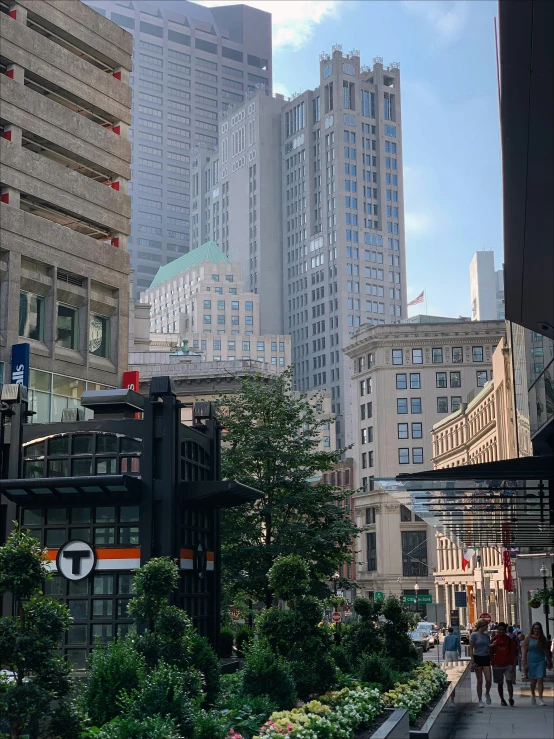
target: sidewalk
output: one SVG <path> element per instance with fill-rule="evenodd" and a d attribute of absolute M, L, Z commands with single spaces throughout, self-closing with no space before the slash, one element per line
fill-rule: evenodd
<path fill-rule="evenodd" d="M 514 707 L 501 707 L 496 685 L 493 684 L 490 692 L 492 704 L 481 709 L 477 708 L 476 677 L 472 673 L 472 690 L 473 704 L 463 713 L 451 739 L 527 739 L 554 739 L 554 687 L 551 679 L 545 680 L 544 700 L 546 707 L 531 705 L 531 693 L 528 681 L 523 681 L 518 672 L 517 683 L 514 687 Z M 504 686 L 505 699 L 508 699 L 506 686 Z"/>

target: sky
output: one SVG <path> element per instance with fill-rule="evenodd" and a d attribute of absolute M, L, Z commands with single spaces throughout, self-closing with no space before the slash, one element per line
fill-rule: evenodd
<path fill-rule="evenodd" d="M 332 51 L 332 45 L 341 44 L 344 52 L 359 49 L 362 64 L 372 65 L 374 57 L 382 57 L 385 67 L 392 62 L 400 63 L 404 171 L 408 301 L 426 290 L 427 304 L 409 308 L 409 316 L 423 311 L 433 315 L 470 316 L 469 264 L 475 250 L 494 250 L 497 270 L 502 266 L 502 215 L 500 142 L 494 25 L 497 6 L 496 0 L 244 0 L 247 4 L 273 13 L 273 90 L 288 95 L 318 86 L 319 53 Z M 209 6 L 224 4 L 221 0 L 199 0 Z"/>

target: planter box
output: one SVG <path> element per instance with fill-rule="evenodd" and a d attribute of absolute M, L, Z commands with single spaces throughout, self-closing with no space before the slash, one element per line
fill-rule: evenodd
<path fill-rule="evenodd" d="M 239 669 L 240 665 L 239 659 L 235 657 L 229 658 L 220 658 L 220 666 L 221 674 L 231 674 L 235 672 Z"/>
<path fill-rule="evenodd" d="M 449 672 L 452 678 L 444 694 L 433 710 L 421 729 L 411 729 L 409 733 L 410 739 L 448 739 L 452 734 L 462 712 L 471 702 L 471 666 L 469 662 Z"/>
<path fill-rule="evenodd" d="M 407 709 L 396 709 L 386 708 L 384 714 L 389 714 L 386 720 L 377 730 L 372 733 L 368 730 L 360 734 L 356 734 L 355 739 L 409 739 L 409 715 Z"/>

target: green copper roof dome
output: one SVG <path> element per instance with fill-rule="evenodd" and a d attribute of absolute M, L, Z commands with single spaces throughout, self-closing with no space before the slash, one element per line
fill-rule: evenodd
<path fill-rule="evenodd" d="M 208 241 L 197 248 L 192 250 L 162 267 L 160 267 L 151 284 L 149 289 L 176 276 L 181 273 L 189 271 L 193 267 L 198 265 L 205 261 L 209 261 L 215 263 L 224 262 L 230 264 L 230 260 L 213 241 Z"/>

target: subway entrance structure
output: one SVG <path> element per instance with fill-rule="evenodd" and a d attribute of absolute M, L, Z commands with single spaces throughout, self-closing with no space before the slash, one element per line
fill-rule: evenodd
<path fill-rule="evenodd" d="M 26 388 L 20 385 L 3 386 L 0 449 L 0 492 L 2 496 L 2 525 L 7 533 L 16 519 L 46 546 L 54 577 L 45 582 L 45 593 L 66 603 L 74 617 L 63 647 L 76 668 L 85 667 L 87 655 L 96 643 L 105 643 L 130 629 L 127 605 L 133 593 L 133 570 L 154 557 L 167 556 L 178 561 L 180 572 L 179 588 L 172 601 L 187 611 L 199 631 L 217 647 L 220 615 L 220 510 L 256 500 L 262 494 L 237 482 L 220 480 L 221 431 L 211 402 L 199 402 L 188 408 L 178 401 L 168 377 L 154 377 L 147 397 L 128 389 L 84 392 L 80 403 L 93 418 L 85 420 L 81 409 L 67 409 L 59 423 L 30 424 Z M 4 598 L 4 614 L 12 605 Z"/>

